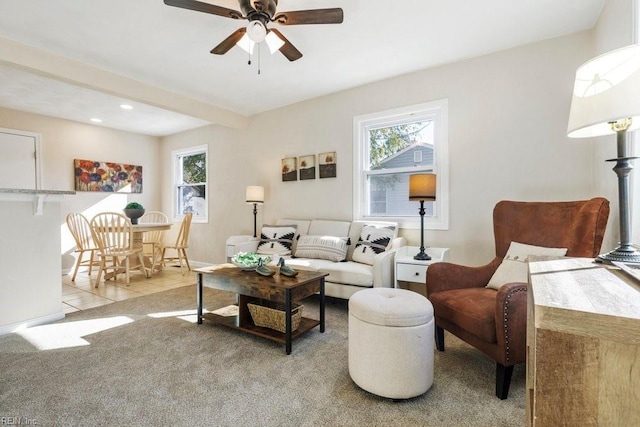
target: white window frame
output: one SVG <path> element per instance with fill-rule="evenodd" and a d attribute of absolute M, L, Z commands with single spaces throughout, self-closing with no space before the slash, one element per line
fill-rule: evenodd
<path fill-rule="evenodd" d="M 208 223 L 209 186 L 209 171 L 208 166 L 209 162 L 208 149 L 208 145 L 201 145 L 192 147 L 181 149 L 171 151 L 172 161 L 172 220 L 176 222 L 181 222 L 185 215 L 177 213 L 178 193 L 178 187 L 182 185 L 182 178 L 180 164 L 180 159 L 185 156 L 203 153 L 205 154 L 206 162 L 207 179 L 205 183 L 205 214 L 202 216 L 193 215 L 192 222 L 197 223 Z"/>
<path fill-rule="evenodd" d="M 368 215 L 369 197 L 367 186 L 367 177 L 370 173 L 369 169 L 369 129 L 424 120 L 430 120 L 434 122 L 434 143 L 435 153 L 433 171 L 437 176 L 436 185 L 436 201 L 434 205 L 434 216 L 425 216 L 424 221 L 425 229 L 444 230 L 449 230 L 449 166 L 448 143 L 448 99 L 443 99 L 429 102 L 360 116 L 354 117 L 354 143 L 353 216 L 355 220 L 392 221 L 398 222 L 401 228 L 414 229 L 420 229 L 419 202 L 416 202 L 416 213 L 412 216 L 400 216 L 396 217 Z M 396 168 L 394 172 L 412 172 L 419 173 L 424 171 L 425 167 Z"/>

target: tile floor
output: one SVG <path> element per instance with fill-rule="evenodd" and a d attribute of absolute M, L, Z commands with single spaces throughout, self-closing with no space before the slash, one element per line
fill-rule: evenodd
<path fill-rule="evenodd" d="M 92 273 L 90 277 L 87 270 L 79 270 L 75 282 L 71 281 L 72 274 L 62 276 L 62 291 L 63 311 L 67 313 L 97 307 L 115 302 L 163 291 L 196 283 L 196 274 L 192 272 L 182 275 L 179 267 L 167 266 L 164 270 L 154 273 L 151 278 L 145 278 L 140 272 L 133 272 L 130 277 L 130 284 L 125 283 L 124 275 L 119 275 L 117 280 L 101 281 L 96 289 L 95 284 L 97 273 L 97 268 Z"/>

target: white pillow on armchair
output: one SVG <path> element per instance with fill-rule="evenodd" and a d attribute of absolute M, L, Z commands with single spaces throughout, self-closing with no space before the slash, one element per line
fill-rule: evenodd
<path fill-rule="evenodd" d="M 499 290 L 504 284 L 517 282 L 528 283 L 528 278 L 527 262 L 529 255 L 565 256 L 567 252 L 567 248 L 549 248 L 530 245 L 515 242 L 511 242 L 510 246 L 502 262 L 490 280 L 486 287 L 492 289 Z"/>

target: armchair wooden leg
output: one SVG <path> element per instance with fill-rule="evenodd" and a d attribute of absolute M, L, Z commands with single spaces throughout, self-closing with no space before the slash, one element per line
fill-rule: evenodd
<path fill-rule="evenodd" d="M 444 331 L 441 327 L 437 326 L 435 328 L 435 332 L 436 348 L 440 351 L 444 351 L 445 349 L 444 336 Z"/>
<path fill-rule="evenodd" d="M 513 365 L 509 366 L 504 366 L 498 363 L 496 365 L 496 396 L 502 400 L 507 399 L 508 394 L 512 375 L 513 371 Z"/>

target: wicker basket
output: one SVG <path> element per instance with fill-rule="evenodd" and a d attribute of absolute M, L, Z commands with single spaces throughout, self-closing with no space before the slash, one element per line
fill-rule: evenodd
<path fill-rule="evenodd" d="M 284 306 L 266 301 L 256 301 L 247 304 L 253 320 L 256 326 L 264 327 L 276 330 L 283 333 L 286 333 L 285 312 Z M 303 305 L 293 303 L 292 308 L 291 316 L 292 332 L 298 329 L 302 316 Z"/>

